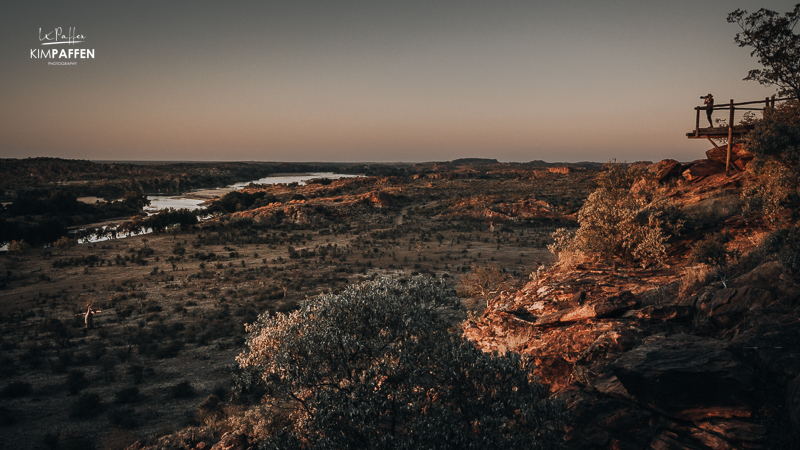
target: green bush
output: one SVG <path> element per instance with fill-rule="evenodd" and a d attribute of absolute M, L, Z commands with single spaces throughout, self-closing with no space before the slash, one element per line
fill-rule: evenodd
<path fill-rule="evenodd" d="M 267 404 L 292 406 L 287 418 L 291 425 L 283 428 L 262 445 L 272 448 L 560 448 L 563 442 L 561 421 L 565 415 L 564 406 L 548 398 L 547 389 L 532 380 L 525 362 L 516 354 L 501 355 L 481 352 L 470 342 L 451 332 L 438 310 L 443 307 L 460 308 L 460 302 L 442 280 L 416 277 L 406 283 L 387 278 L 352 286 L 339 295 L 324 295 L 304 301 L 298 310 L 288 314 L 262 315 L 256 323 L 246 326 L 250 334 L 245 352 L 238 357 L 241 367 L 257 376 L 240 378 L 247 388 L 247 380 L 259 380 L 266 388 Z"/>

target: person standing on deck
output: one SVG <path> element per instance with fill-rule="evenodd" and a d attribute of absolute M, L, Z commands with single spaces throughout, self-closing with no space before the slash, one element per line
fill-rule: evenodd
<path fill-rule="evenodd" d="M 712 116 L 713 112 L 714 100 L 713 95 L 709 93 L 706 97 L 700 97 L 703 98 L 707 109 L 706 114 L 707 112 L 707 119 L 709 123 L 709 128 L 713 128 Z"/>

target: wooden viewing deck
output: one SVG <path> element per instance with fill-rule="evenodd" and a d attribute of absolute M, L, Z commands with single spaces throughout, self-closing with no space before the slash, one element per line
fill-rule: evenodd
<path fill-rule="evenodd" d="M 775 107 L 776 101 L 781 101 L 790 100 L 794 98 L 785 98 L 777 99 L 773 96 L 772 98 L 768 97 L 764 100 L 735 103 L 733 99 L 726 105 L 718 105 L 711 108 L 714 111 L 728 111 L 727 123 L 720 124 L 721 126 L 702 128 L 700 127 L 701 115 L 700 111 L 708 111 L 709 107 L 701 106 L 695 107 L 696 113 L 696 121 L 694 130 L 685 134 L 690 139 L 707 139 L 716 149 L 721 150 L 719 146 L 715 143 L 713 139 L 727 139 L 728 145 L 726 167 L 726 171 L 729 171 L 730 165 L 730 150 L 735 139 L 740 139 L 753 130 L 754 126 L 752 123 L 743 123 L 747 116 L 741 116 L 739 125 L 735 124 L 736 118 L 736 112 L 740 112 L 759 111 L 764 112 Z M 750 105 L 763 105 L 764 106 L 754 107 Z"/>

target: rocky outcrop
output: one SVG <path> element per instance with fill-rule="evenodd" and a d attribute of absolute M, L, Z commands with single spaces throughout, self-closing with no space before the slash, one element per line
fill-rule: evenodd
<path fill-rule="evenodd" d="M 754 158 L 753 154 L 745 150 L 743 143 L 736 143 L 731 148 L 730 161 L 735 170 L 744 170 L 746 167 Z M 707 151 L 706 154 L 707 159 L 714 162 L 722 164 L 726 164 L 727 158 L 727 145 L 723 145 L 718 148 L 713 148 Z"/>
<path fill-rule="evenodd" d="M 239 431 L 225 433 L 219 441 L 211 447 L 211 450 L 247 450 L 247 439 L 245 435 Z"/>
<path fill-rule="evenodd" d="M 492 300 L 480 320 L 467 324 L 464 334 L 486 351 L 517 351 L 535 362 L 534 374 L 567 403 L 572 415 L 566 434 L 569 449 L 701 449 L 792 448 L 800 436 L 791 437 L 792 423 L 800 427 L 800 351 L 795 350 L 800 342 L 800 307 L 794 306 L 800 295 L 800 286 L 779 262 L 768 261 L 737 278 L 709 284 L 694 295 L 681 299 L 677 297 L 679 269 L 643 270 L 621 269 L 601 264 L 582 264 L 545 273 L 516 292 L 506 292 Z M 703 184 L 716 181 L 702 181 L 691 189 L 702 189 Z"/>
<path fill-rule="evenodd" d="M 751 415 L 749 396 L 752 390 L 754 373 L 753 369 L 733 356 L 731 352 L 727 351 L 723 342 L 714 339 L 682 334 L 668 336 L 655 336 L 646 340 L 643 344 L 625 353 L 613 363 L 613 371 L 627 391 L 639 404 L 672 418 L 686 420 L 699 420 L 714 417 L 730 418 L 735 417 L 747 417 Z"/>
<path fill-rule="evenodd" d="M 725 173 L 725 164 L 719 162 L 708 160 L 699 160 L 691 163 L 686 170 L 682 171 L 682 175 L 685 180 L 691 182 L 697 182 L 709 176 L 717 174 Z"/>
<path fill-rule="evenodd" d="M 672 180 L 678 179 L 681 175 L 683 166 L 677 161 L 672 159 L 665 159 L 651 166 L 649 170 L 655 174 L 655 181 L 660 185 Z"/>

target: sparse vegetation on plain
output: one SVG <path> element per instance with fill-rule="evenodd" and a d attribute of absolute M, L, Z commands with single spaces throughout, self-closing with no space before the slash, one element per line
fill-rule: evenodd
<path fill-rule="evenodd" d="M 306 185 L 252 186 L 245 191 L 267 202 L 237 200 L 235 206 L 217 210 L 213 219 L 128 238 L 124 232 L 100 242 L 76 245 L 65 240 L 49 248 L 27 246 L 23 252 L 0 254 L 0 389 L 8 388 L 8 418 L 26 417 L 5 429 L 46 449 L 40 429 L 47 429 L 50 444 L 68 446 L 76 436 L 92 436 L 95 448 L 124 448 L 137 440 L 149 443 L 189 426 L 198 427 L 195 436 L 210 443 L 237 424 L 267 433 L 260 424 L 242 419 L 259 400 L 254 392 L 235 400 L 230 396 L 236 355 L 241 352 L 247 336 L 243 324 L 255 322 L 260 314 L 293 312 L 303 300 L 322 294 L 340 294 L 350 285 L 387 276 L 404 279 L 421 274 L 439 277 L 453 289 L 476 268 L 497 267 L 504 280 L 525 279 L 531 271 L 553 260 L 545 248 L 556 227 L 574 227 L 574 215 L 589 191 L 596 167 L 578 168 L 569 173 L 552 173 L 543 165 L 434 165 L 417 165 L 408 176 L 384 176 L 311 182 Z M 89 394 L 96 405 L 90 418 L 69 417 L 75 403 Z M 84 315 L 89 304 L 96 310 L 93 329 L 86 329 Z M 29 394 L 14 396 L 19 381 L 30 384 Z M 194 395 L 176 395 L 178 386 L 191 386 Z M 474 307 L 482 310 L 493 288 Z"/>

